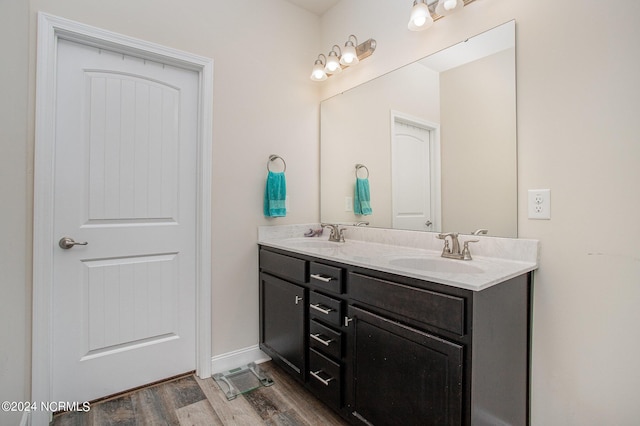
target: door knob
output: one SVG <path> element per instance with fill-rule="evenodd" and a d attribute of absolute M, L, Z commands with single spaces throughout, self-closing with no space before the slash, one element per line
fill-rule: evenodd
<path fill-rule="evenodd" d="M 429 220 L 428 219 L 425 223 L 426 226 L 431 226 L 432 224 L 433 223 Z"/>
<path fill-rule="evenodd" d="M 88 242 L 77 242 L 72 239 L 72 238 L 68 237 L 64 237 L 59 240 L 59 246 L 63 249 L 69 249 L 76 245 L 88 245 Z"/>

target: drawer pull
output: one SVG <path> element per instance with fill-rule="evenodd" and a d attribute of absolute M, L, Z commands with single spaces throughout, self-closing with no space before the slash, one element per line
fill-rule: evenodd
<path fill-rule="evenodd" d="M 311 274 L 310 277 L 323 282 L 328 283 L 335 279 L 336 278 L 334 278 L 330 276 L 324 276 L 320 274 Z"/>
<path fill-rule="evenodd" d="M 324 306 L 320 304 L 310 304 L 310 307 L 326 315 L 329 315 L 334 309 L 326 307 L 322 307 Z"/>
<path fill-rule="evenodd" d="M 326 386 L 329 386 L 331 381 L 335 379 L 334 378 L 330 376 L 326 380 L 319 376 L 319 374 L 324 371 L 322 370 L 315 371 L 317 372 L 310 371 L 310 374 L 316 379 L 322 383 Z"/>
<path fill-rule="evenodd" d="M 315 333 L 317 334 L 310 334 L 310 337 L 317 341 L 326 346 L 329 346 L 333 341 L 333 339 L 324 340 L 319 336 L 323 336 L 319 333 Z"/>

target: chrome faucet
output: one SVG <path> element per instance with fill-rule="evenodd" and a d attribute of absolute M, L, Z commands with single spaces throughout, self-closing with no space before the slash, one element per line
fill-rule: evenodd
<path fill-rule="evenodd" d="M 446 258 L 462 260 L 472 260 L 472 259 L 468 245 L 470 243 L 477 242 L 480 240 L 468 240 L 463 242 L 463 248 L 461 252 L 460 247 L 460 243 L 458 239 L 459 234 L 454 232 L 448 233 L 441 233 L 436 236 L 439 240 L 440 239 L 444 240 L 444 247 L 441 256 Z M 451 247 L 447 238 L 450 237 L 451 241 Z"/>
<path fill-rule="evenodd" d="M 370 223 L 367 221 L 359 221 L 361 222 L 356 222 L 354 226 L 368 226 Z"/>
<path fill-rule="evenodd" d="M 482 229 L 478 229 L 473 232 L 472 235 L 481 235 L 479 234 L 485 235 L 489 232 L 488 231 L 487 229 L 480 228 Z"/>
<path fill-rule="evenodd" d="M 321 227 L 326 227 L 330 228 L 330 230 L 329 241 L 336 242 L 345 242 L 344 234 L 345 228 L 340 228 L 338 224 L 335 224 L 321 223 Z"/>

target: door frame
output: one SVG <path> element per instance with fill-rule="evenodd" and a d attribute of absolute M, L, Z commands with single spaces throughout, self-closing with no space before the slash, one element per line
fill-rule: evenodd
<path fill-rule="evenodd" d="M 427 130 L 430 134 L 430 144 L 429 148 L 430 164 L 431 215 L 432 227 L 432 231 L 440 231 L 442 222 L 441 187 L 441 158 L 440 135 L 440 125 L 396 110 L 390 110 L 391 150 L 391 168 L 390 172 L 392 179 L 392 207 L 391 211 L 392 221 L 395 221 L 394 206 L 394 199 L 395 197 L 393 181 L 394 174 L 393 169 L 396 143 L 396 122 L 398 121 Z"/>
<path fill-rule="evenodd" d="M 211 349 L 211 193 L 212 157 L 213 65 L 212 59 L 111 32 L 38 11 L 34 181 L 32 331 L 32 401 L 50 401 L 52 384 L 52 307 L 53 255 L 55 248 L 53 230 L 53 200 L 54 178 L 56 76 L 58 40 L 64 39 L 132 56 L 163 63 L 198 73 L 199 83 L 198 106 L 196 242 L 196 374 L 202 378 L 210 376 L 212 364 Z M 51 414 L 36 410 L 33 414 L 35 425 L 49 421 L 43 416 Z"/>

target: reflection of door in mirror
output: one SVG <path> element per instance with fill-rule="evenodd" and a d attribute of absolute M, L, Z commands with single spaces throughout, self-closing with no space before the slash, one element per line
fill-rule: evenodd
<path fill-rule="evenodd" d="M 392 225 L 394 229 L 418 230 L 423 231 L 440 231 L 440 197 L 439 148 L 438 125 L 394 111 L 392 111 L 391 171 L 392 175 Z"/>

